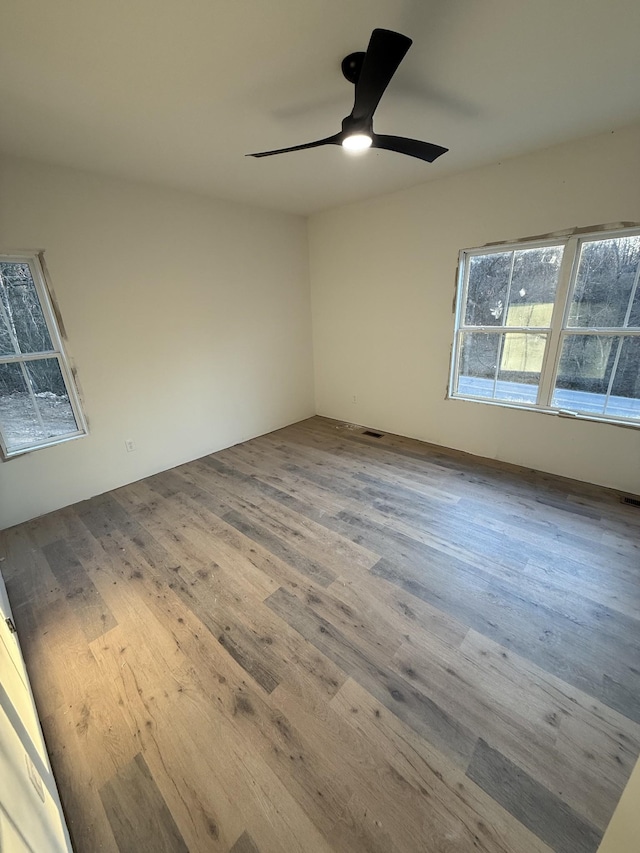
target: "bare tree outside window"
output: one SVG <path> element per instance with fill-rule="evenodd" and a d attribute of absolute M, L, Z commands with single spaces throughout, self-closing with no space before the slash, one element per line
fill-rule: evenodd
<path fill-rule="evenodd" d="M 534 245 L 525 242 L 496 250 L 466 250 L 461 253 L 455 343 L 449 396 L 551 411 L 563 411 L 601 419 L 640 423 L 640 233 L 636 232 L 599 233 Z"/>
<path fill-rule="evenodd" d="M 84 434 L 86 429 L 65 357 L 57 327 L 46 289 L 43 269 L 38 255 L 24 256 L 0 256 L 0 439 L 3 455 L 7 457 Z"/>

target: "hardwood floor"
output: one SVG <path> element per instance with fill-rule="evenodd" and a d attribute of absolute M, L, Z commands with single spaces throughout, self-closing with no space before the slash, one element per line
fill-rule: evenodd
<path fill-rule="evenodd" d="M 236 853 L 467 853 L 588 853 L 595 851 L 640 751 L 640 510 L 622 505 L 613 492 L 447 451 L 395 436 L 371 437 L 337 422 L 317 417 L 5 531 L 0 537 L 6 582 L 74 845 L 78 852 L 232 851 Z"/>

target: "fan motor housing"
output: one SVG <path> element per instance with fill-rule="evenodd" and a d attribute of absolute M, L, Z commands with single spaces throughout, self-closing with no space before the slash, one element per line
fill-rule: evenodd
<path fill-rule="evenodd" d="M 349 115 L 342 120 L 342 133 L 345 135 L 364 134 L 373 137 L 373 124 L 371 118 L 359 119 L 354 118 L 352 114 Z"/>

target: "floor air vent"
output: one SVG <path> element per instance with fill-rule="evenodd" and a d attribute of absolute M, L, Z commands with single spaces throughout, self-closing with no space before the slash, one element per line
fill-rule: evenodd
<path fill-rule="evenodd" d="M 621 496 L 621 503 L 640 508 L 640 498 L 636 497 L 628 496 Z"/>
<path fill-rule="evenodd" d="M 379 438 L 383 437 L 383 434 L 381 433 L 369 430 L 364 430 L 362 434 L 365 435 L 377 438 Z M 640 506 L 640 502 L 639 500 L 639 504 Z"/>

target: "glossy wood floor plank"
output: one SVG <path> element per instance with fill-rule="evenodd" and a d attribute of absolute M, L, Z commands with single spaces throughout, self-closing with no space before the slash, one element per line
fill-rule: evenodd
<path fill-rule="evenodd" d="M 355 427 L 316 417 L 16 527 L 0 535 L 5 578 L 77 851 L 158 850 L 233 853 L 472 853 L 594 853 L 640 751 L 640 511 L 621 505 L 613 492 L 391 436 L 369 437 Z"/>
<path fill-rule="evenodd" d="M 142 849 L 151 849 L 160 853 L 188 853 L 187 848 L 162 797 L 142 755 L 137 753 L 133 761 L 123 768 L 101 788 L 100 794 L 119 849 L 123 853 L 135 853 Z"/>
<path fill-rule="evenodd" d="M 468 777 L 475 782 L 494 799 L 505 807 L 525 825 L 543 839 L 558 853 L 579 853 L 597 850 L 601 837 L 598 830 L 578 815 L 563 801 L 526 774 L 521 768 L 511 762 L 497 751 L 488 746 L 483 739 L 479 739 L 467 772 Z"/>

